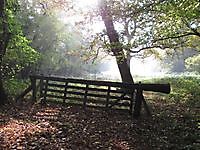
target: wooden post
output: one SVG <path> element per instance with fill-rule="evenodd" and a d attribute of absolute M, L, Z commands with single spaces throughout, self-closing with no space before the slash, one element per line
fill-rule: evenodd
<path fill-rule="evenodd" d="M 32 90 L 32 85 L 31 85 L 26 89 L 19 95 L 15 98 L 16 103 L 17 101 L 24 98 L 24 96 Z"/>
<path fill-rule="evenodd" d="M 151 116 L 151 111 L 150 111 L 148 106 L 145 100 L 143 94 L 142 96 L 142 101 L 144 105 L 144 109 L 145 109 L 148 116 Z"/>
<path fill-rule="evenodd" d="M 36 78 L 32 77 L 29 79 L 31 80 L 32 92 L 32 102 L 35 102 L 36 100 L 37 89 L 36 86 Z"/>
<path fill-rule="evenodd" d="M 47 94 L 48 88 L 48 80 L 46 80 L 45 85 L 44 97 L 43 102 L 45 105 L 46 101 Z"/>
<path fill-rule="evenodd" d="M 83 101 L 83 108 L 85 109 L 86 108 L 87 96 L 88 92 L 89 84 L 86 84 L 86 87 Z"/>
<path fill-rule="evenodd" d="M 130 107 L 130 112 L 128 113 L 132 114 L 133 110 L 133 103 L 135 96 L 135 89 L 131 94 Z"/>
<path fill-rule="evenodd" d="M 106 100 L 106 108 L 108 108 L 110 96 L 110 92 L 111 88 L 109 85 L 108 88 Z"/>
<path fill-rule="evenodd" d="M 67 102 L 66 101 L 67 93 L 68 82 L 66 82 L 65 85 L 65 89 L 64 94 L 63 103 Z"/>
<path fill-rule="evenodd" d="M 143 91 L 141 87 L 141 82 L 139 82 L 139 85 L 136 91 L 136 97 L 134 109 L 134 114 L 132 115 L 136 118 L 140 116 L 141 108 L 142 103 Z"/>
<path fill-rule="evenodd" d="M 39 88 L 40 86 L 40 95 L 39 96 L 40 98 L 43 97 L 44 94 L 43 93 L 44 88 L 43 90 L 44 86 L 44 82 L 43 79 L 40 79 Z"/>

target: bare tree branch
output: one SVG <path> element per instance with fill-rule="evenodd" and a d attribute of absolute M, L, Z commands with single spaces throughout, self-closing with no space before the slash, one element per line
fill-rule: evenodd
<path fill-rule="evenodd" d="M 184 19 L 181 20 L 184 22 L 184 23 L 189 29 L 190 30 L 194 33 L 194 35 L 198 36 L 199 38 L 200 36 L 200 32 L 198 32 L 197 28 L 190 27 L 192 26 Z"/>
<path fill-rule="evenodd" d="M 130 49 L 129 51 L 132 53 L 138 53 L 142 51 L 150 49 L 157 48 L 163 49 L 170 48 L 169 46 L 156 46 L 158 45 L 154 46 L 144 47 L 140 49 L 135 51 Z"/>
<path fill-rule="evenodd" d="M 197 36 L 199 35 L 193 32 L 189 32 L 181 35 L 173 36 L 172 36 L 160 38 L 153 41 L 154 43 L 160 41 L 171 39 L 177 39 L 183 37 L 189 36 L 193 36 L 193 35 Z"/>

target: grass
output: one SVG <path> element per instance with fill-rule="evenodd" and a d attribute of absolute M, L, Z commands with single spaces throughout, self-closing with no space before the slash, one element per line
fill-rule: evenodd
<path fill-rule="evenodd" d="M 181 77 L 173 77 L 157 78 L 148 80 L 144 80 L 143 82 L 150 83 L 170 83 L 171 87 L 171 91 L 170 94 L 165 97 L 168 101 L 168 102 L 172 102 L 178 104 L 180 103 L 183 104 L 189 105 L 193 107 L 197 107 L 200 106 L 200 77 L 197 76 L 195 77 L 179 76 Z"/>

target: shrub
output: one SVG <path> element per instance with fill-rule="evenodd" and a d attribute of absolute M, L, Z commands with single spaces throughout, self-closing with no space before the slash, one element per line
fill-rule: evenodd
<path fill-rule="evenodd" d="M 199 105 L 200 103 L 200 77 L 196 76 L 197 77 L 187 76 L 179 76 L 175 77 L 167 77 L 158 79 L 154 79 L 154 83 L 163 83 L 167 82 L 170 83 L 171 87 L 171 92 L 168 96 L 169 100 L 170 100 L 177 103 L 184 103 L 192 105 Z"/>
<path fill-rule="evenodd" d="M 29 82 L 28 80 L 21 80 L 13 78 L 9 79 L 8 79 L 4 81 L 5 89 L 7 93 L 10 98 L 14 98 L 15 97 L 19 94 L 28 86 Z"/>

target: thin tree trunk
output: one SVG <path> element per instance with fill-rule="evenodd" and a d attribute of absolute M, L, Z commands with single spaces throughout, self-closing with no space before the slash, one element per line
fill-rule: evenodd
<path fill-rule="evenodd" d="M 8 99 L 3 85 L 2 75 L 1 75 L 0 76 L 0 105 L 2 105 L 6 103 Z M 1 74 L 1 72 L 0 73 Z"/>
<path fill-rule="evenodd" d="M 2 68 L 2 64 L 3 58 L 5 54 L 9 39 L 8 27 L 6 18 L 5 9 L 6 4 L 6 0 L 1 0 L 0 3 L 0 20 L 2 21 L 1 23 L 0 32 L 1 30 L 0 39 L 0 105 L 5 104 L 3 103 L 7 102 L 7 97 L 3 84 Z"/>
<path fill-rule="evenodd" d="M 120 43 L 118 34 L 115 29 L 114 26 L 113 20 L 110 9 L 107 5 L 105 1 L 106 0 L 102 0 L 102 3 L 100 7 L 102 20 L 103 20 L 106 28 L 107 34 L 108 35 L 111 46 L 111 50 L 113 53 L 116 59 L 117 63 L 120 73 L 122 81 L 128 83 L 132 83 L 134 82 L 130 71 L 129 65 L 127 63 L 127 59 L 124 53 Z"/>

